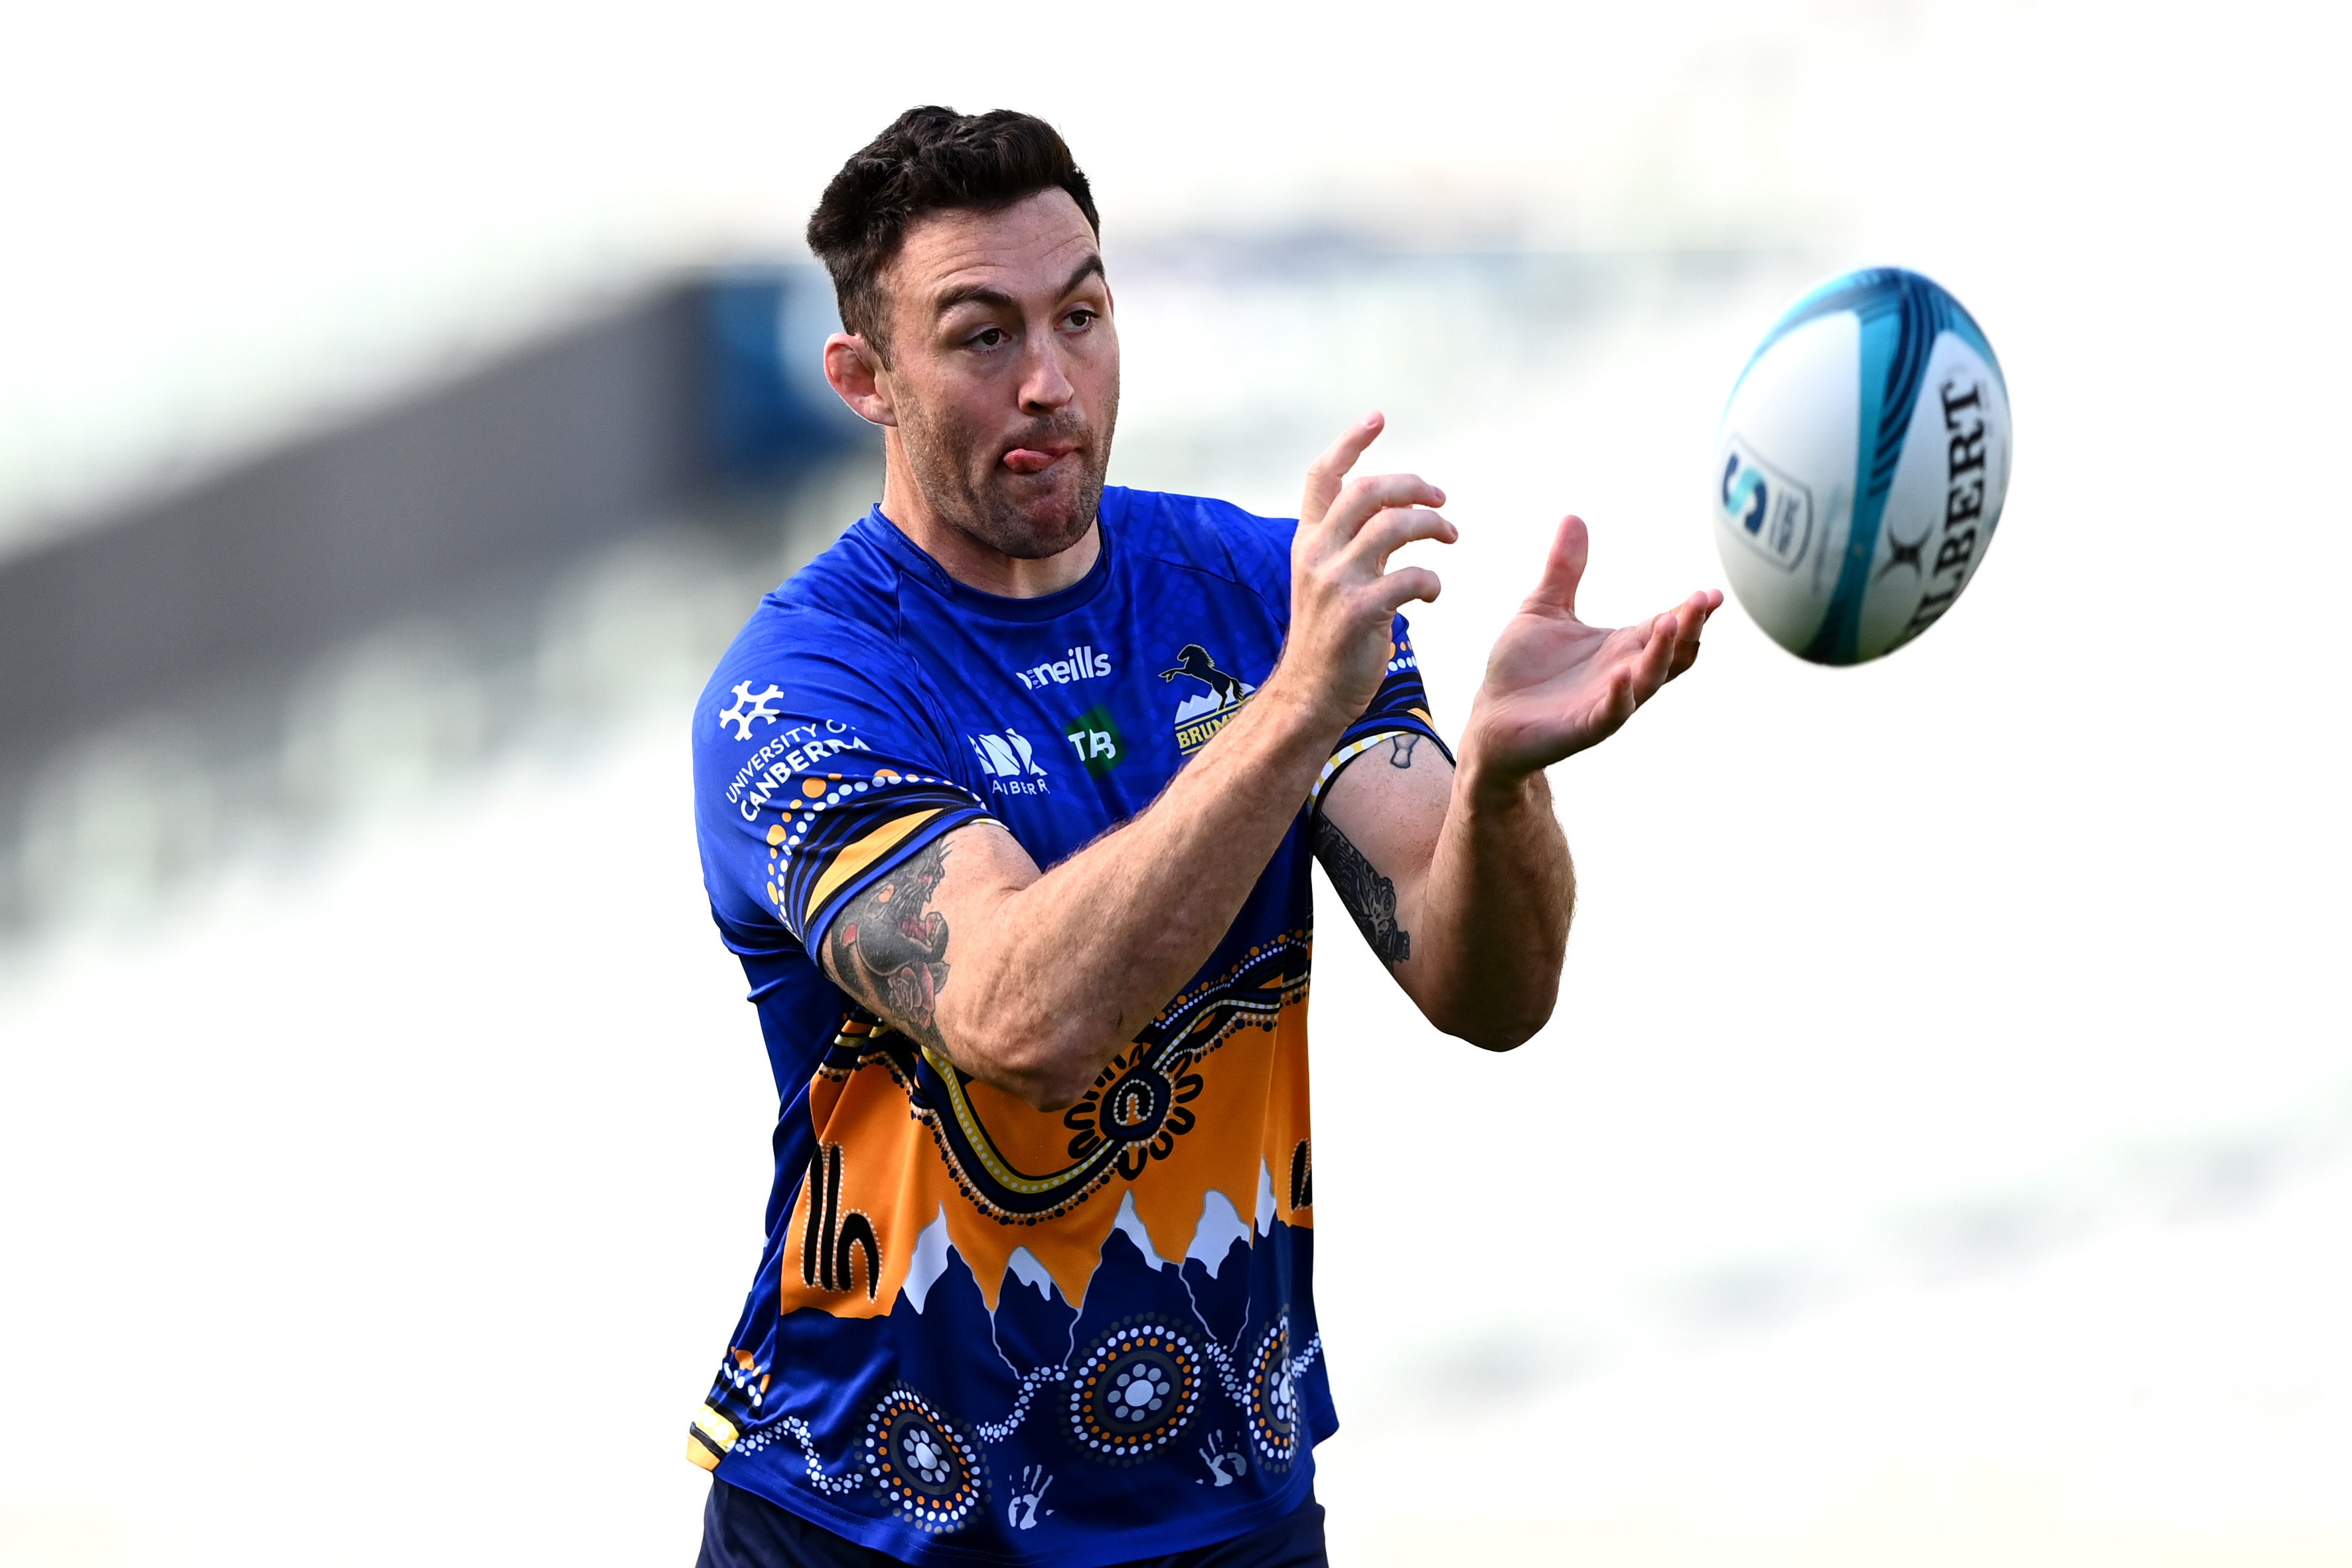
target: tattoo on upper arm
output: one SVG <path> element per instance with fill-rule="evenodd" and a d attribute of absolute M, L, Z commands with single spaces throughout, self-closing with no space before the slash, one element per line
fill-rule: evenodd
<path fill-rule="evenodd" d="M 1393 881 L 1381 875 L 1327 815 L 1318 814 L 1314 820 L 1315 850 L 1342 902 L 1376 956 L 1391 970 L 1410 957 L 1410 936 L 1397 925 L 1396 894 Z"/>
<path fill-rule="evenodd" d="M 1423 737 L 1419 734 L 1412 732 L 1401 732 L 1391 737 L 1391 753 L 1389 760 L 1391 767 L 1401 769 L 1409 769 L 1412 765 L 1413 751 Z"/>
<path fill-rule="evenodd" d="M 945 840 L 935 840 L 860 894 L 835 918 L 826 937 L 827 967 L 834 980 L 870 1009 L 921 1043 L 944 1050 L 935 1020 L 937 995 L 948 981 L 949 926 L 943 915 L 929 906 L 943 876 Z"/>

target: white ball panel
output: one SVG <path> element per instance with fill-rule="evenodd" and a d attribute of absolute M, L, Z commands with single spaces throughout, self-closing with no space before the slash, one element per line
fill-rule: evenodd
<path fill-rule="evenodd" d="M 1860 322 L 1854 315 L 1842 311 L 1799 326 L 1766 349 L 1744 375 L 1725 414 L 1713 471 L 1717 542 L 1728 580 L 1745 608 L 1769 635 L 1787 648 L 1801 649 L 1811 641 L 1830 608 L 1851 526 L 1860 417 Z"/>
<path fill-rule="evenodd" d="M 1951 607 L 1982 559 L 2005 496 L 2010 463 L 2010 415 L 2000 377 L 1978 352 L 1956 334 L 1940 333 L 1930 355 L 1885 508 L 1861 614 L 1856 657 L 1875 658 L 1913 639 Z"/>

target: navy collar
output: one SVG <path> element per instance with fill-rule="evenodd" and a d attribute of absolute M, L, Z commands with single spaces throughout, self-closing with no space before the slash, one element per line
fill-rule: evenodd
<path fill-rule="evenodd" d="M 877 502 L 851 529 L 891 558 L 901 569 L 955 605 L 959 611 L 999 621 L 1033 623 L 1051 621 L 1090 603 L 1108 580 L 1114 539 L 1109 525 L 1116 492 L 1106 486 L 1098 510 L 1097 525 L 1100 546 L 1096 560 L 1080 580 L 1043 596 L 1023 598 L 994 595 L 957 580 L 887 517 Z"/>

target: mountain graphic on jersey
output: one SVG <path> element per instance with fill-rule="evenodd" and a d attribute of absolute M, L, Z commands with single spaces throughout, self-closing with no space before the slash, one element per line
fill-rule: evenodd
<path fill-rule="evenodd" d="M 1181 678 L 1202 688 L 1180 702 L 1173 717 L 1173 728 L 1179 753 L 1186 758 L 1203 747 L 1230 719 L 1256 687 L 1231 672 L 1220 667 L 1203 645 L 1190 643 L 1180 650 L 1175 665 L 1159 673 L 1163 683 Z"/>
<path fill-rule="evenodd" d="M 1254 1239 L 1263 1218 L 1310 1226 L 1311 1198 L 1297 1176 L 1308 1135 L 1305 1008 L 1310 936 L 1299 930 L 1252 946 L 1233 967 L 1175 998 L 1066 1111 L 1043 1113 L 961 1071 L 943 1054 L 866 1015 L 846 1019 L 820 1067 L 808 1101 L 818 1155 L 788 1220 L 782 1306 L 855 1318 L 890 1313 L 903 1295 L 918 1312 L 949 1247 L 962 1260 L 991 1312 L 1008 1279 L 1035 1283 L 1079 1307 L 1112 1230 L 1126 1228 L 1149 1256 L 1221 1262 L 1234 1241 Z"/>
<path fill-rule="evenodd" d="M 878 509 L 763 601 L 712 675 L 695 718 L 697 841 L 719 936 L 741 962 L 779 1091 L 763 1244 L 739 1319 L 687 1440 L 693 1461 L 841 1536 L 905 1561 L 976 1568 L 1084 1568 L 1204 1547 L 1298 1507 L 1313 1488 L 1313 1445 L 1335 1427 L 1313 1299 L 1317 1186 L 1309 1104 L 1310 814 L 1295 820 L 1214 950 L 1156 1014 L 1134 1023 L 1073 1103 L 1049 1112 L 960 1070 L 940 1044 L 889 1026 L 835 982 L 839 972 L 892 1018 L 930 1018 L 932 993 L 978 983 L 951 954 L 931 894 L 974 829 L 1008 833 L 1041 868 L 1059 864 L 1137 815 L 1245 703 L 1282 653 L 1292 526 L 1219 503 L 1106 487 L 1100 509 L 1105 546 L 1087 580 L 1015 610 L 963 593 Z M 1441 751 L 1401 617 L 1384 683 L 1327 757 L 1318 791 L 1350 765 L 1385 767 L 1403 734 Z M 1160 893 L 1174 898 L 1186 868 L 1169 866 Z"/>

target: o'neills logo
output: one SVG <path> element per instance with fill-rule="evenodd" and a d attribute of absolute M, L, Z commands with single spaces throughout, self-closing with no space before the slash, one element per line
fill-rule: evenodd
<path fill-rule="evenodd" d="M 1106 676 L 1112 673 L 1112 661 L 1088 644 L 1067 649 L 1065 657 L 1013 672 L 1025 689 L 1034 690 L 1047 685 L 1064 685 Z"/>
<path fill-rule="evenodd" d="M 1188 757 L 1212 739 L 1255 689 L 1253 685 L 1218 666 L 1204 648 L 1198 644 L 1188 644 L 1180 651 L 1175 666 L 1160 673 L 1164 683 L 1182 676 L 1204 688 L 1181 701 L 1175 711 L 1173 729 L 1180 754 Z"/>

